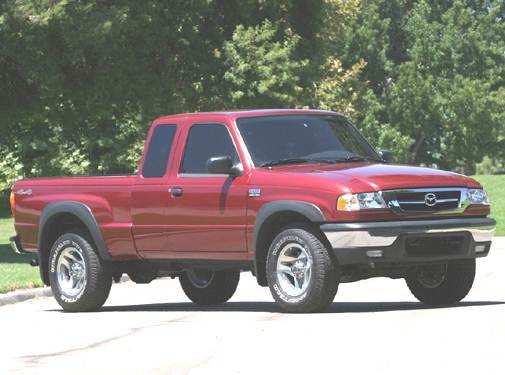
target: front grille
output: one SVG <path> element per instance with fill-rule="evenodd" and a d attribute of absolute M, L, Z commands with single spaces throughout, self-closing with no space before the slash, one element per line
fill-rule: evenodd
<path fill-rule="evenodd" d="M 460 204 L 461 194 L 461 190 L 445 190 L 439 191 L 435 190 L 411 191 L 407 190 L 403 191 L 395 191 L 394 197 L 400 209 L 407 212 L 411 211 L 422 212 L 429 212 L 449 210 L 458 208 Z"/>
<path fill-rule="evenodd" d="M 448 255 L 457 253 L 462 251 L 465 243 L 465 235 L 461 234 L 454 234 L 456 235 L 432 236 L 410 236 L 405 238 L 405 251 L 410 255 L 419 256 Z"/>

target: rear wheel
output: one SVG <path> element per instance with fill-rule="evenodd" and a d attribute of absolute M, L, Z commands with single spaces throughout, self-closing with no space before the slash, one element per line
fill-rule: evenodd
<path fill-rule="evenodd" d="M 459 302 L 468 294 L 472 287 L 476 271 L 475 259 L 462 259 L 460 260 L 453 260 L 442 264 L 430 265 L 416 267 L 409 271 L 406 278 L 406 283 L 413 295 L 421 302 L 428 305 L 451 305 Z"/>
<path fill-rule="evenodd" d="M 330 305 L 334 298 L 338 288 L 339 278 L 339 268 L 337 262 L 331 255 L 331 250 L 327 248 L 317 234 L 310 228 L 300 224 L 282 230 L 273 241 L 269 250 L 266 267 L 268 284 L 273 297 L 283 310 L 290 312 L 306 313 L 323 311 Z"/>
<path fill-rule="evenodd" d="M 105 302 L 110 292 L 112 281 L 112 275 L 109 265 L 100 259 L 86 235 L 79 230 L 75 230 L 59 237 L 55 242 L 50 252 L 49 265 L 49 274 L 51 289 L 56 300 L 65 311 L 77 312 L 92 311 L 100 308 Z"/>
<path fill-rule="evenodd" d="M 221 304 L 229 300 L 235 292 L 239 282 L 240 274 L 240 270 L 229 270 L 213 271 L 201 269 L 195 269 L 184 272 L 179 278 L 182 289 L 188 298 L 195 303 L 202 305 L 208 305 Z"/>

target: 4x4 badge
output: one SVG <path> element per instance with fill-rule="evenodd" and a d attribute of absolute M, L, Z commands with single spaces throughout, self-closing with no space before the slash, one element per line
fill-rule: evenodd
<path fill-rule="evenodd" d="M 32 195 L 32 189 L 20 189 L 15 193 L 18 195 Z"/>

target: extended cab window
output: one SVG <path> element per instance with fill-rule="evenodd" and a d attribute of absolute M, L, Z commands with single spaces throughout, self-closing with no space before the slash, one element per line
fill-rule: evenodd
<path fill-rule="evenodd" d="M 151 139 L 143 167 L 142 174 L 145 178 L 161 177 L 165 175 L 169 156 L 172 146 L 175 134 L 177 129 L 176 125 L 158 125 L 155 129 Z"/>
<path fill-rule="evenodd" d="M 222 124 L 210 123 L 212 124 L 196 124 L 192 126 L 189 132 L 180 173 L 193 174 L 207 174 L 207 162 L 209 158 L 217 156 L 230 156 L 234 164 L 240 161 L 229 132 L 227 128 Z"/>

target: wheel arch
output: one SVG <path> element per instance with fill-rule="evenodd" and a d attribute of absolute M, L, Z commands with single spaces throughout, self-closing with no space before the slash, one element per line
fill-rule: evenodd
<path fill-rule="evenodd" d="M 96 248 L 100 257 L 105 260 L 109 260 L 110 256 L 105 242 L 97 222 L 90 208 L 85 203 L 74 201 L 61 201 L 48 204 L 42 211 L 39 222 L 38 245 L 38 253 L 41 278 L 46 285 L 49 285 L 48 264 L 50 250 L 56 238 L 67 230 L 77 227 L 85 231 L 89 236 Z"/>
<path fill-rule="evenodd" d="M 293 223 L 303 223 L 310 226 L 319 231 L 319 224 L 326 220 L 325 216 L 317 206 L 311 203 L 302 201 L 274 201 L 266 204 L 262 206 L 257 215 L 253 233 L 254 265 L 254 269 L 258 284 L 262 286 L 267 286 L 266 271 L 266 259 L 271 242 L 282 228 Z"/>

